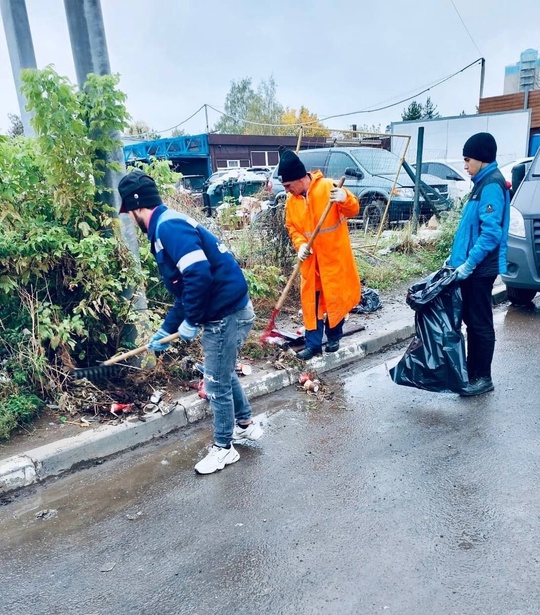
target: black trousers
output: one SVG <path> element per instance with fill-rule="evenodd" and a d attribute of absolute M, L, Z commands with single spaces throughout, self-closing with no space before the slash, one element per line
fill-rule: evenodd
<path fill-rule="evenodd" d="M 467 329 L 467 365 L 469 380 L 481 377 L 491 377 L 491 367 L 495 345 L 495 334 L 493 322 L 492 295 L 493 286 L 496 275 L 483 277 L 471 276 L 461 282 L 463 305 L 462 317 Z"/>

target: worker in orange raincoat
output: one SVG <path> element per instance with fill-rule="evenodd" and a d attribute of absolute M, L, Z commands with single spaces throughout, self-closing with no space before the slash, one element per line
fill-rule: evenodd
<path fill-rule="evenodd" d="M 308 173 L 300 158 L 292 151 L 286 150 L 279 161 L 278 174 L 288 195 L 286 206 L 286 226 L 295 250 L 301 263 L 301 300 L 305 330 L 305 348 L 296 355 L 305 361 L 322 352 L 323 333 L 327 338 L 325 352 L 336 352 L 339 348 L 343 330 L 344 318 L 361 300 L 361 285 L 349 237 L 347 218 L 356 216 L 359 212 L 359 203 L 356 197 L 346 189 L 335 186 L 331 179 L 325 179 L 320 171 Z M 310 249 L 307 244 L 329 201 L 334 203 Z"/>

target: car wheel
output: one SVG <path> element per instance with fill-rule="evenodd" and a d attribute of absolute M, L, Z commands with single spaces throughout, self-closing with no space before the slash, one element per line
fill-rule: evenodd
<path fill-rule="evenodd" d="M 363 213 L 362 215 L 364 228 L 378 229 L 379 228 L 384 215 L 385 205 L 384 201 L 380 199 L 373 199 L 366 204 L 363 208 Z M 387 227 L 388 220 L 385 220 L 384 226 Z"/>
<path fill-rule="evenodd" d="M 507 295 L 508 299 L 513 305 L 520 306 L 525 306 L 531 303 L 536 295 L 536 291 L 533 289 L 529 289 L 510 287 L 507 286 Z"/>

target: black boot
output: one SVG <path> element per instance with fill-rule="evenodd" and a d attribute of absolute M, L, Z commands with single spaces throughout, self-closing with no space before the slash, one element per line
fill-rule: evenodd
<path fill-rule="evenodd" d="M 297 353 L 296 355 L 298 359 L 304 360 L 306 361 L 312 359 L 314 356 L 322 354 L 322 350 L 315 348 L 307 347 Z"/>
<path fill-rule="evenodd" d="M 328 353 L 332 353 L 337 351 L 340 347 L 340 341 L 338 340 L 332 340 L 334 341 L 329 341 L 326 343 L 325 350 Z"/>
<path fill-rule="evenodd" d="M 483 394 L 494 390 L 494 386 L 491 377 L 480 377 L 471 382 L 461 393 L 460 391 L 460 396 L 474 396 Z"/>

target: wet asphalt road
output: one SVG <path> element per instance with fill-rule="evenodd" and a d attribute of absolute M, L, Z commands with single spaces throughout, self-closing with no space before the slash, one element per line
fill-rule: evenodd
<path fill-rule="evenodd" d="M 540 613 L 540 384 L 539 372 L 540 312 L 499 308 L 496 315 L 498 340 L 494 368 L 495 392 L 471 399 L 395 386 L 386 372 L 403 353 L 403 348 L 365 361 L 324 379 L 333 398 L 324 401 L 292 388 L 256 402 L 255 413 L 269 412 L 264 439 L 240 448 L 241 461 L 212 476 L 199 477 L 192 470 L 211 434 L 208 423 L 96 466 L 30 490 L 0 508 L 0 611 L 1 615 L 262 614 L 485 614 L 520 615 Z M 36 512 L 51 510 L 51 518 L 36 518 Z"/>

